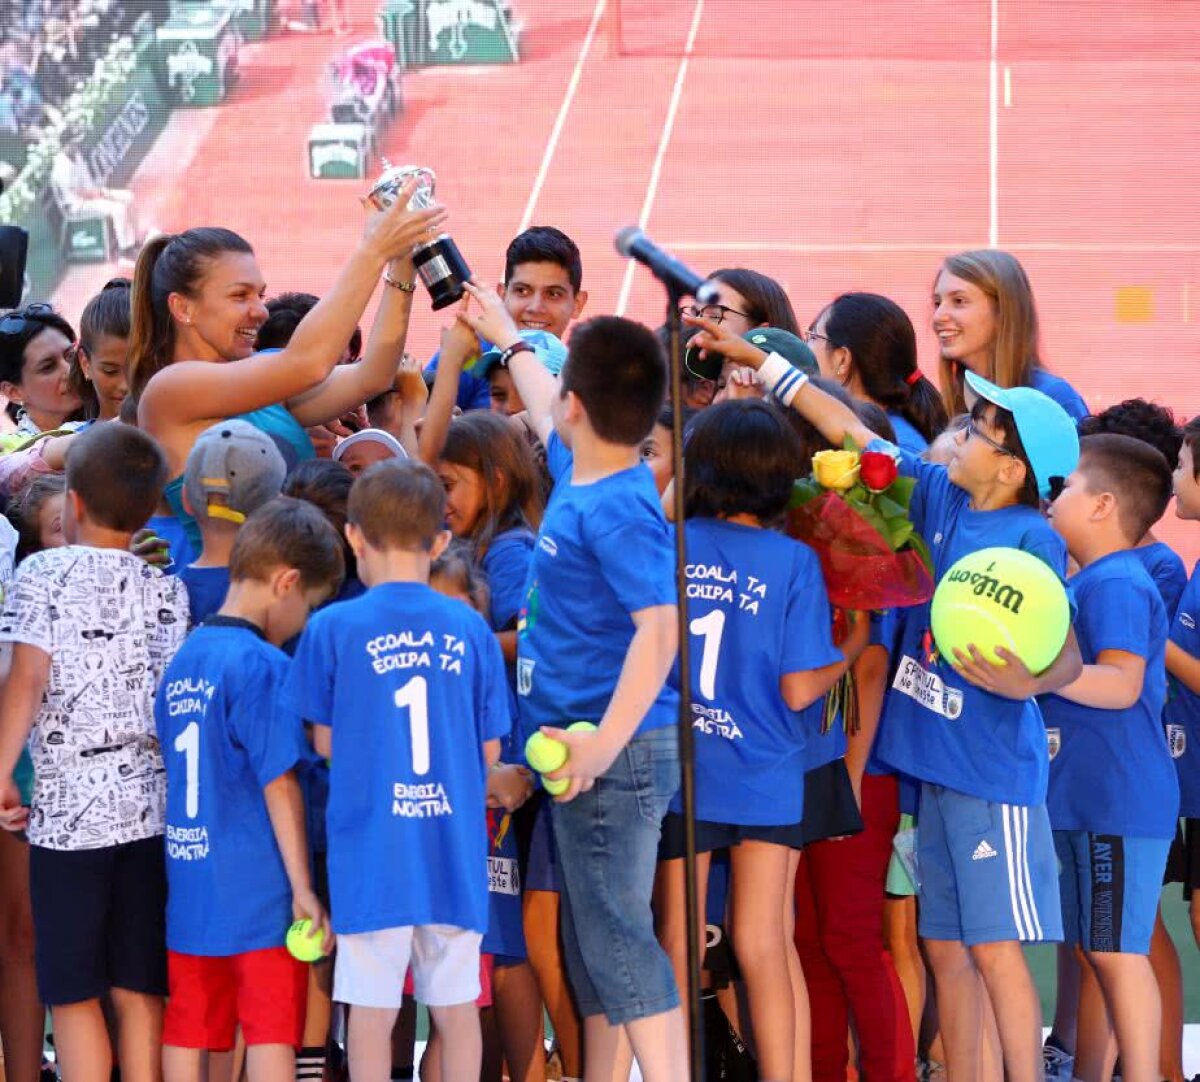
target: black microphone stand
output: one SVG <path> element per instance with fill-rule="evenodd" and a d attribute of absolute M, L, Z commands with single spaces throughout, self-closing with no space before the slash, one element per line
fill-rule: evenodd
<path fill-rule="evenodd" d="M 668 294 L 667 316 L 669 385 L 672 410 L 673 517 L 675 522 L 676 578 L 679 647 L 678 682 L 679 699 L 678 738 L 684 830 L 687 978 L 686 998 L 691 1082 L 705 1082 L 704 1029 L 700 1000 L 700 960 L 701 940 L 697 911 L 694 745 L 691 711 L 690 651 L 686 569 L 685 504 L 685 486 L 683 455 L 684 417 L 681 297 L 669 284 L 664 283 Z"/>

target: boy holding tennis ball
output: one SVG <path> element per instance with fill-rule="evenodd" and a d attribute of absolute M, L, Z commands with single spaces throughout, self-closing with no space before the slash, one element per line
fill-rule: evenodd
<path fill-rule="evenodd" d="M 317 613 L 303 632 L 284 692 L 285 702 L 314 727 L 315 749 L 331 761 L 327 816 L 328 864 L 333 927 L 338 936 L 333 999 L 352 1005 L 347 1042 L 351 1077 L 357 1082 L 386 1082 L 391 1076 L 391 1033 L 403 1000 L 404 979 L 411 960 L 416 998 L 428 1006 L 441 1038 L 443 1078 L 478 1079 L 483 1050 L 476 1001 L 480 993 L 480 946 L 488 915 L 488 835 L 485 826 L 487 766 L 500 758 L 500 739 L 512 730 L 501 647 L 485 621 L 472 607 L 429 587 L 430 566 L 451 539 L 443 528 L 446 496 L 437 475 L 421 462 L 394 459 L 374 464 L 357 477 L 349 495 L 347 535 L 368 592 Z"/>
<path fill-rule="evenodd" d="M 1079 678 L 1040 701 L 1051 748 L 1048 809 L 1061 869 L 1059 875 L 1065 943 L 1078 945 L 1101 985 L 1105 1002 L 1090 1020 L 1082 1000 L 1074 1075 L 1098 1078 L 1106 1068 L 1108 1018 L 1115 1031 L 1124 1077 L 1132 1082 L 1157 1082 L 1161 1000 L 1148 955 L 1168 852 L 1179 812 L 1179 787 L 1161 724 L 1166 692 L 1165 651 L 1169 625 L 1160 593 L 1134 548 L 1165 511 L 1171 495 L 1171 471 L 1161 452 L 1129 436 L 1105 434 L 1083 438 L 1079 462 L 1047 513 L 1081 570 L 1071 579 L 1077 610 L 1075 629 L 1084 664 Z"/>
<path fill-rule="evenodd" d="M 1006 1075 L 1013 1082 L 1041 1082 L 1040 1004 L 1020 944 L 1061 938 L 1056 860 L 1045 803 L 1048 767 L 1045 732 L 1035 696 L 1062 688 L 1080 673 L 1079 653 L 1072 636 L 1049 668 L 1037 676 L 1006 650 L 999 665 L 989 661 L 974 647 L 949 659 L 937 654 L 927 604 L 907 610 L 894 676 L 874 750 L 885 763 L 922 781 L 917 849 L 920 872 L 920 929 L 936 979 L 948 1070 L 952 1077 L 975 1075 L 980 1061 L 980 987 L 988 996 L 998 1024 Z M 1022 549 L 1044 561 L 1061 579 L 1066 569 L 1066 547 L 1039 512 L 1040 503 L 1074 470 L 1079 452 L 1074 422 L 1052 399 L 1030 388 L 1002 389 L 970 372 L 965 379 L 975 399 L 969 425 L 957 434 L 947 466 L 930 464 L 895 448 L 902 471 L 917 478 L 910 516 L 932 551 L 937 581 L 964 555 L 992 546 Z M 810 384 L 805 376 L 777 354 L 766 355 L 711 321 L 687 318 L 700 329 L 693 343 L 756 369 L 768 393 L 781 405 L 797 409 L 838 447 L 848 434 L 861 447 L 882 445 L 850 409 Z"/>
<path fill-rule="evenodd" d="M 569 760 L 546 779 L 569 784 L 551 808 L 562 893 L 562 937 L 566 969 L 584 1024 L 587 1078 L 615 1077 L 624 1029 L 646 1082 L 677 1082 L 688 1051 L 678 992 L 669 960 L 657 941 L 650 907 L 661 822 L 680 779 L 676 735 L 678 696 L 665 683 L 677 651 L 673 544 L 649 470 L 640 461 L 640 449 L 658 417 L 666 387 L 666 368 L 658 340 L 647 328 L 617 317 L 599 317 L 576 326 L 560 378 L 552 377 L 523 341 L 499 297 L 470 284 L 470 301 L 459 317 L 497 347 L 547 452 L 547 464 L 555 483 L 534 551 L 526 602 L 518 628 L 517 688 L 522 732 L 526 737 L 539 730 L 567 745 Z M 583 720 L 596 725 L 595 731 L 567 730 L 567 723 Z"/>
<path fill-rule="evenodd" d="M 300 719 L 279 709 L 278 698 L 290 662 L 279 646 L 300 632 L 310 612 L 336 591 L 344 572 L 341 541 L 318 510 L 301 501 L 278 497 L 254 511 L 240 528 L 229 559 L 230 585 L 224 603 L 190 635 L 164 675 L 154 710 L 167 773 L 166 845 L 168 889 L 167 922 L 169 997 L 163 1031 L 164 1082 L 196 1082 L 202 1075 L 205 1051 L 232 1050 L 239 1024 L 247 1046 L 247 1068 L 251 1082 L 284 1082 L 294 1077 L 295 1052 L 303 1036 L 309 970 L 285 949 L 285 934 L 294 918 L 305 918 L 316 928 L 316 943 L 328 952 L 328 920 L 311 887 L 303 801 L 295 768 L 309 753 Z"/>

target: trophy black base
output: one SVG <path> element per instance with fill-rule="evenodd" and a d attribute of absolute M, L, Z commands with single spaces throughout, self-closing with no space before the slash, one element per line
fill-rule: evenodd
<path fill-rule="evenodd" d="M 471 273 L 456 244 L 450 236 L 443 234 L 427 245 L 419 247 L 414 254 L 415 268 L 431 297 L 433 310 L 440 310 L 460 300 L 465 294 L 464 283 L 470 279 Z"/>

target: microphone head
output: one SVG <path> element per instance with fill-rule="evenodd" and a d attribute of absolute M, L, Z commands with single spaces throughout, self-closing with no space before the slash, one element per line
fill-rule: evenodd
<path fill-rule="evenodd" d="M 631 225 L 623 228 L 617 232 L 614 238 L 615 247 L 618 253 L 626 257 L 631 257 L 633 245 L 644 235 L 638 227 Z"/>
<path fill-rule="evenodd" d="M 719 302 L 719 294 L 717 286 L 710 280 L 706 280 L 696 292 L 695 297 L 696 301 L 701 305 L 714 304 Z"/>

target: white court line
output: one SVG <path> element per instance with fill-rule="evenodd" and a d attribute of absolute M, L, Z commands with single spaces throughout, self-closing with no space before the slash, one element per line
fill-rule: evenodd
<path fill-rule="evenodd" d="M 989 248 L 999 248 L 998 140 L 998 90 L 997 86 L 998 66 L 997 56 L 998 50 L 998 10 L 999 0 L 991 0 L 990 56 L 989 67 Z"/>
<path fill-rule="evenodd" d="M 545 148 L 539 169 L 517 232 L 522 233 L 530 226 L 537 203 L 545 183 L 562 132 L 579 84 L 584 66 L 606 5 L 606 0 L 597 0 L 590 24 Z"/>
<path fill-rule="evenodd" d="M 751 252 L 774 252 L 808 254 L 846 254 L 931 253 L 951 253 L 980 247 L 980 238 L 943 243 L 914 242 L 830 244 L 740 240 L 714 241 L 663 241 L 661 246 L 673 251 L 708 252 L 744 251 Z M 1084 254 L 1200 254 L 1200 244 L 1028 242 L 1011 242 L 1004 245 L 1004 250 L 1012 252 L 1058 252 Z"/>
<path fill-rule="evenodd" d="M 638 229 L 646 228 L 656 195 L 666 151 L 670 141 L 685 79 L 704 7 L 704 0 L 696 0 L 689 32 L 677 74 L 640 216 L 638 222 Z M 636 265 L 633 260 L 628 260 L 615 311 L 618 316 L 624 315 L 630 295 Z"/>

